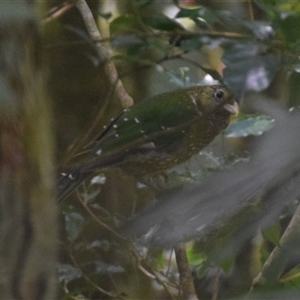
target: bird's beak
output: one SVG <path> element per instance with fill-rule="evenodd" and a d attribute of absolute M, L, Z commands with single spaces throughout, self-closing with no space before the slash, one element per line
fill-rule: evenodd
<path fill-rule="evenodd" d="M 224 105 L 225 110 L 226 110 L 231 114 L 235 115 L 236 117 L 239 113 L 239 107 L 237 102 L 235 100 L 233 104 L 228 104 L 228 103 Z"/>

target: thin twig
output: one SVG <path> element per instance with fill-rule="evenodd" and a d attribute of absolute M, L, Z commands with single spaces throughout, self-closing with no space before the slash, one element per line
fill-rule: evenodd
<path fill-rule="evenodd" d="M 66 1 L 57 6 L 50 9 L 48 13 L 46 18 L 43 19 L 42 23 L 44 23 L 44 24 L 54 20 L 60 17 L 72 8 L 75 4 L 74 2 Z"/>
<path fill-rule="evenodd" d="M 180 295 L 179 299 L 184 300 L 186 300 L 197 299 L 195 290 L 192 276 L 189 267 L 186 251 L 186 247 L 184 243 L 180 243 L 174 248 L 178 270 L 180 278 L 180 285 L 182 292 Z"/>
<path fill-rule="evenodd" d="M 77 269 L 80 273 L 83 278 L 97 290 L 102 293 L 106 295 L 111 297 L 112 298 L 116 298 L 123 299 L 125 298 L 120 295 L 114 294 L 110 292 L 105 290 L 93 282 L 82 270 L 76 260 L 74 256 L 73 255 L 72 251 L 70 249 L 69 254 L 71 259 L 73 263 Z"/>
<path fill-rule="evenodd" d="M 100 32 L 98 29 L 92 13 L 85 0 L 78 0 L 76 6 L 80 12 L 89 34 L 92 39 L 95 43 L 99 58 L 105 63 L 104 68 L 106 75 L 108 78 L 111 86 L 117 85 L 115 87 L 115 92 L 123 107 L 126 108 L 133 104 L 133 100 L 127 93 L 118 75 L 116 68 L 114 64 L 110 59 L 108 52 L 102 44 L 102 37 Z"/>
<path fill-rule="evenodd" d="M 63 165 L 67 165 L 70 159 L 72 159 L 77 152 L 81 150 L 84 145 L 89 141 L 96 137 L 93 137 L 95 129 L 97 129 L 111 98 L 115 94 L 123 107 L 126 108 L 133 104 L 133 100 L 127 93 L 118 74 L 115 66 L 111 59 L 107 50 L 103 45 L 103 40 L 100 32 L 97 26 L 92 13 L 85 0 L 77 0 L 76 6 L 80 13 L 86 26 L 88 32 L 91 38 L 95 45 L 99 59 L 103 66 L 104 72 L 109 82 L 108 91 L 105 98 L 98 112 L 96 117 L 89 128 L 78 140 L 73 143 L 69 149 L 64 162 Z"/>
<path fill-rule="evenodd" d="M 126 238 L 125 238 L 112 228 L 105 223 L 100 220 L 88 206 L 83 200 L 81 197 L 79 197 L 80 201 L 80 202 L 84 208 L 90 215 L 98 224 L 106 229 L 118 237 L 123 240 L 126 240 Z"/>
<path fill-rule="evenodd" d="M 214 282 L 213 289 L 213 294 L 211 299 L 213 300 L 217 300 L 218 299 L 218 295 L 220 283 L 219 284 L 220 277 L 220 273 L 221 269 L 222 268 L 218 267 Z"/>

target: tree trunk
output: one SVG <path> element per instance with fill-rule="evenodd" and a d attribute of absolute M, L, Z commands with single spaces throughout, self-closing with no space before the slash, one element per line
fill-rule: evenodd
<path fill-rule="evenodd" d="M 56 296 L 55 262 L 56 256 L 56 209 L 53 197 L 53 148 L 52 133 L 50 129 L 51 112 L 45 90 L 45 65 L 41 49 L 40 30 L 36 16 L 40 11 L 41 2 L 27 1 L 1 1 L 0 7 L 0 155 L 0 299 L 46 299 L 53 300 Z"/>

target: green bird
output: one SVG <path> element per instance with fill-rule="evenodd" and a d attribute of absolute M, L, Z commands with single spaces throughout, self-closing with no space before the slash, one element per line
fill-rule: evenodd
<path fill-rule="evenodd" d="M 233 94 L 223 87 L 218 85 L 211 86 L 195 86 L 161 94 L 143 100 L 129 108 L 124 110 L 122 114 L 112 120 L 110 124 L 103 129 L 99 136 L 89 147 L 85 152 L 84 158 L 74 165 L 62 171 L 58 184 L 57 199 L 59 203 L 68 196 L 83 181 L 95 172 L 114 166 L 120 167 L 123 171 L 143 182 L 187 160 L 206 146 L 229 124 L 230 115 L 238 115 L 238 105 Z"/>

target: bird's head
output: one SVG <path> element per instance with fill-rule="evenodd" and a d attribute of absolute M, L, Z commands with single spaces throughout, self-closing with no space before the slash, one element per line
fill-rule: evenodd
<path fill-rule="evenodd" d="M 203 90 L 204 94 L 202 98 L 201 96 L 201 104 L 205 111 L 208 113 L 216 112 L 224 114 L 234 115 L 238 115 L 239 111 L 239 107 L 234 95 L 227 89 L 224 87 L 219 85 L 215 85 L 213 86 L 208 86 Z"/>

